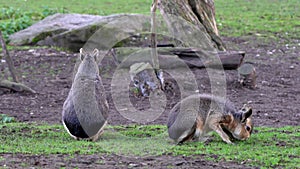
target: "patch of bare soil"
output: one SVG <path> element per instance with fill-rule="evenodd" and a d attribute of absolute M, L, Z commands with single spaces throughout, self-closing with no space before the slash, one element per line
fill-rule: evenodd
<path fill-rule="evenodd" d="M 237 83 L 238 74 L 236 70 L 226 71 L 227 89 L 227 94 L 228 98 L 235 103 L 237 107 L 241 107 L 245 103 L 250 103 L 254 110 L 253 118 L 255 126 L 270 126 L 275 127 L 289 125 L 299 125 L 300 117 L 300 108 L 299 104 L 300 100 L 300 51 L 299 40 L 276 42 L 266 42 L 262 39 L 248 38 L 226 38 L 225 41 L 229 49 L 246 51 L 246 60 L 254 63 L 258 76 L 257 80 L 258 88 L 254 90 L 243 87 Z M 39 93 L 35 94 L 13 93 L 7 93 L 0 95 L 0 114 L 5 114 L 15 117 L 18 121 L 25 122 L 37 121 L 38 122 L 44 121 L 51 124 L 57 123 L 61 123 L 61 114 L 62 106 L 71 86 L 72 73 L 77 54 L 64 52 L 49 48 L 39 48 L 28 50 L 15 50 L 10 53 L 14 60 L 21 82 L 31 87 Z M 242 168 L 246 167 L 232 162 L 221 162 L 217 163 L 205 161 L 201 156 L 193 157 L 175 157 L 168 155 L 143 159 L 144 158 L 136 158 L 123 157 L 115 155 L 76 155 L 72 158 L 65 155 L 40 156 L 20 154 L 0 154 L 5 160 L 0 161 L 1 166 L 6 165 L 13 168 L 23 165 L 27 166 L 51 168 L 54 164 L 57 167 L 74 167 L 85 168 L 89 167 L 93 168 L 102 167 L 108 168 L 133 167 L 167 168 L 168 167 L 193 168 L 205 167 L 206 168 Z M 120 115 L 114 106 L 111 94 L 111 82 L 116 64 L 111 57 L 105 57 L 100 66 L 100 70 L 110 107 L 109 118 L 109 124 L 114 125 L 123 125 L 134 123 Z M 168 100 L 166 109 L 159 118 L 148 124 L 166 124 L 169 110 L 180 100 L 180 95 L 169 91 L 166 95 Z M 206 70 L 198 69 L 191 69 L 197 80 L 200 93 L 209 92 L 210 88 Z M 148 102 L 140 102 L 135 99 L 130 100 L 135 101 L 139 108 L 145 109 L 149 108 Z"/>
<path fill-rule="evenodd" d="M 107 169 L 116 168 L 153 168 L 157 169 L 168 168 L 179 168 L 188 169 L 192 168 L 198 169 L 199 167 L 207 169 L 232 168 L 238 168 L 251 169 L 251 167 L 246 167 L 243 165 L 232 162 L 225 162 L 221 161 L 217 163 L 212 162 L 204 160 L 204 157 L 198 155 L 193 157 L 177 156 L 170 156 L 166 155 L 151 157 L 144 158 L 134 157 L 127 157 L 115 155 L 114 154 L 110 155 L 97 154 L 93 155 L 76 155 L 71 157 L 68 155 L 51 155 L 47 156 L 43 155 L 37 155 L 15 154 L 2 154 L 0 156 L 8 160 L 0 161 L 0 166 L 5 166 L 11 168 L 31 168 L 29 167 L 38 168 L 65 168 L 63 167 L 72 168 L 109 168 Z"/>

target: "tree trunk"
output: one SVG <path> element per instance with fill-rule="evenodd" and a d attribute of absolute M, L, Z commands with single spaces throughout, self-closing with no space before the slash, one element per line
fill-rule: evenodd
<path fill-rule="evenodd" d="M 221 50 L 225 50 L 225 46 L 220 37 L 218 31 L 216 24 L 215 17 L 214 0 L 159 0 L 159 7 L 162 14 L 165 20 L 173 20 L 169 17 L 173 16 L 177 16 L 181 17 L 185 20 L 195 25 L 200 31 L 205 33 L 206 35 L 217 49 Z M 177 35 L 184 32 L 173 30 L 175 36 L 181 36 Z M 173 29 L 177 29 L 179 28 L 174 28 L 174 24 L 170 23 L 167 25 Z M 203 37 L 197 37 L 202 38 Z"/>

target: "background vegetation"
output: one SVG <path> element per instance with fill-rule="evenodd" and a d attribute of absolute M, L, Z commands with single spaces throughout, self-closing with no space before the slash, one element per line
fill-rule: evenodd
<path fill-rule="evenodd" d="M 216 14 L 216 20 L 222 36 L 263 36 L 281 38 L 299 38 L 300 34 L 300 6 L 300 2 L 296 0 L 215 0 Z M 152 0 L 130 0 L 126 1 L 112 0 L 100 0 L 102 1 L 92 0 L 81 1 L 73 0 L 68 1 L 52 0 L 51 1 L 45 0 L 34 1 L 32 0 L 16 0 L 12 1 L 0 0 L 0 4 L 2 5 L 0 13 L 0 29 L 3 31 L 6 38 L 11 34 L 27 27 L 37 21 L 42 19 L 47 16 L 58 12 L 63 13 L 80 13 L 102 15 L 108 15 L 116 13 L 148 13 L 149 11 Z"/>

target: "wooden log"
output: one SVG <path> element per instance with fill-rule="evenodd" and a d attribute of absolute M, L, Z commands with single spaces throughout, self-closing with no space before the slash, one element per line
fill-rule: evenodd
<path fill-rule="evenodd" d="M 227 51 L 209 52 L 194 48 L 175 48 L 170 50 L 170 53 L 177 55 L 180 59 L 184 60 L 189 66 L 190 67 L 204 68 L 207 67 L 219 69 L 222 68 L 226 70 L 237 69 L 243 62 L 245 56 L 245 52 L 243 51 Z"/>
<path fill-rule="evenodd" d="M 208 52 L 201 49 L 195 48 L 157 48 L 159 56 L 160 64 L 160 68 L 162 69 L 175 68 L 179 66 L 185 66 L 180 63 L 176 63 L 176 59 L 179 59 L 185 62 L 189 67 L 204 68 L 208 67 L 216 69 L 223 69 L 228 70 L 237 69 L 243 62 L 245 55 L 245 51 L 230 51 Z M 126 67 L 128 68 L 133 64 L 139 62 L 147 62 L 151 63 L 148 57 L 150 52 L 150 48 L 135 48 L 127 47 L 125 48 L 115 48 L 116 54 L 116 58 L 119 63 L 126 61 L 126 63 L 123 63 L 122 67 Z M 133 58 L 127 58 L 128 56 Z"/>

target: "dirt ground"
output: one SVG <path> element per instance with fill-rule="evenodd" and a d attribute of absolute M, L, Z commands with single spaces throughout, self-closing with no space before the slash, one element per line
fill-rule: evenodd
<path fill-rule="evenodd" d="M 227 88 L 227 96 L 237 107 L 241 107 L 245 103 L 250 103 L 254 110 L 253 118 L 255 126 L 269 126 L 276 127 L 290 125 L 294 126 L 299 125 L 300 119 L 300 75 L 300 40 L 295 40 L 267 41 L 262 38 L 223 38 L 229 49 L 246 51 L 246 60 L 254 63 L 258 75 L 257 82 L 257 89 L 251 89 L 240 86 L 237 82 L 237 70 L 226 70 Z M 19 122 L 44 121 L 50 124 L 61 123 L 61 112 L 63 103 L 71 86 L 72 73 L 77 54 L 60 51 L 50 48 L 36 48 L 38 49 L 20 50 L 15 50 L 10 53 L 14 60 L 21 82 L 31 87 L 39 93 L 35 94 L 15 93 L 7 93 L 0 95 L 0 114 L 5 114 L 15 117 Z M 24 162 L 32 167 L 53 168 L 65 167 L 92 168 L 121 168 L 134 167 L 165 168 L 169 167 L 190 168 L 246 168 L 242 164 L 221 161 L 217 163 L 206 161 L 200 156 L 190 157 L 165 155 L 156 157 L 138 158 L 125 157 L 112 154 L 110 155 L 76 155 L 71 158 L 66 155 L 59 155 L 43 156 L 20 154 L 0 154 L 5 160 L 0 162 L 0 166 L 6 166 L 12 168 L 23 168 L 20 164 Z M 110 105 L 109 120 L 109 125 L 124 125 L 134 123 L 120 115 L 114 106 L 110 90 L 111 77 L 116 66 L 115 62 L 109 57 L 105 57 L 102 62 L 100 70 L 103 82 L 107 92 L 107 97 Z M 168 112 L 180 99 L 178 94 L 167 94 L 168 102 L 165 112 L 157 119 L 149 124 L 166 124 Z M 192 69 L 197 80 L 200 92 L 207 92 L 209 87 L 209 80 L 206 74 L 206 70 L 200 69 Z M 148 105 L 143 105 L 144 101 L 139 107 L 143 107 L 146 109 Z"/>

